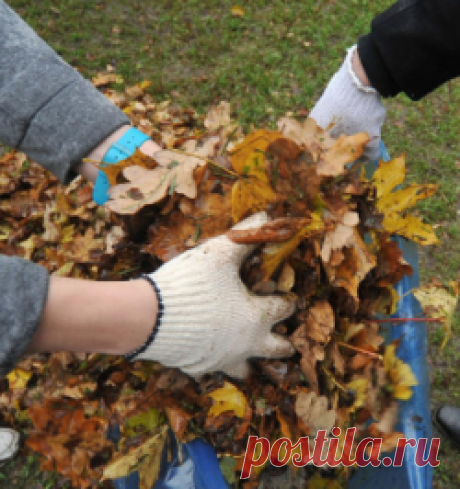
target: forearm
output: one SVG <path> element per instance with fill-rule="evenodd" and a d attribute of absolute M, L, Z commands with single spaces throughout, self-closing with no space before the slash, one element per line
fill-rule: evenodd
<path fill-rule="evenodd" d="M 143 280 L 124 282 L 96 282 L 57 277 L 51 277 L 46 304 L 39 327 L 36 331 L 28 348 L 28 353 L 37 352 L 70 351 L 79 352 L 117 354 L 129 353 L 143 344 L 147 339 L 156 321 L 158 309 L 156 296 L 150 284 Z"/>

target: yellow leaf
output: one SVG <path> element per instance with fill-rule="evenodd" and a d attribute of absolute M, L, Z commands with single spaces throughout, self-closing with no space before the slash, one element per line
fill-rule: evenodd
<path fill-rule="evenodd" d="M 437 188 L 436 185 L 429 184 L 421 185 L 413 184 L 403 189 L 392 192 L 395 187 L 403 182 L 405 174 L 405 164 L 404 155 L 389 162 L 380 161 L 372 181 L 376 191 L 377 200 L 376 205 L 377 209 L 384 215 L 382 226 L 391 233 L 403 236 L 416 242 L 423 245 L 436 244 L 438 240 L 431 226 L 423 223 L 419 218 L 407 214 L 407 210 L 413 207 L 417 202 L 426 198 L 434 194 Z"/>
<path fill-rule="evenodd" d="M 148 80 L 145 80 L 138 84 L 138 85 L 141 90 L 144 90 L 148 88 L 152 83 L 152 82 Z"/>
<path fill-rule="evenodd" d="M 373 184 L 376 189 L 376 198 L 378 199 L 392 191 L 395 187 L 403 182 L 405 178 L 405 155 L 403 154 L 400 156 L 388 162 L 381 160 L 380 159 L 378 167 L 375 172 L 372 179 Z"/>
<path fill-rule="evenodd" d="M 231 11 L 232 15 L 239 17 L 243 17 L 245 14 L 245 13 L 244 9 L 237 5 L 233 5 L 235 6 L 232 6 Z"/>
<path fill-rule="evenodd" d="M 236 223 L 249 215 L 265 209 L 267 203 L 271 202 L 276 199 L 276 194 L 268 183 L 253 177 L 244 177 L 233 184 L 232 190 L 232 214 L 233 222 Z"/>
<path fill-rule="evenodd" d="M 407 400 L 411 398 L 413 393 L 411 388 L 407 386 L 396 385 L 393 390 L 393 397 L 400 400 Z"/>
<path fill-rule="evenodd" d="M 167 437 L 168 425 L 163 425 L 155 434 L 147 439 L 144 443 L 127 454 L 117 458 L 104 467 L 102 481 L 108 479 L 115 479 L 126 476 L 135 471 L 139 471 L 140 481 L 140 489 L 150 489 L 157 480 L 160 468 L 162 451 Z"/>
<path fill-rule="evenodd" d="M 128 106 L 123 109 L 123 111 L 125 114 L 129 114 L 133 111 L 135 104 L 135 102 L 130 102 Z"/>
<path fill-rule="evenodd" d="M 28 372 L 18 368 L 11 371 L 7 376 L 8 382 L 9 380 L 9 385 L 10 389 L 16 389 L 25 388 L 32 374 L 31 372 Z"/>
<path fill-rule="evenodd" d="M 263 153 L 267 148 L 269 144 L 282 136 L 280 132 L 261 129 L 250 134 L 239 144 L 232 149 L 231 154 L 231 162 L 234 169 L 239 175 L 253 175 L 264 181 L 268 182 L 263 165 Z M 255 156 L 257 160 L 257 164 L 253 162 Z M 246 168 L 247 164 L 251 166 Z"/>
<path fill-rule="evenodd" d="M 384 217 L 382 224 L 385 229 L 391 233 L 399 235 L 423 245 L 429 245 L 438 243 L 439 241 L 433 229 L 430 225 L 423 223 L 420 219 L 415 216 L 410 215 L 403 217 L 397 214 L 392 214 L 390 213 Z"/>
<path fill-rule="evenodd" d="M 52 274 L 54 276 L 69 277 L 71 274 L 76 263 L 72 262 L 67 262 L 69 263 L 66 263 L 57 270 Z"/>
<path fill-rule="evenodd" d="M 355 394 L 353 405 L 349 408 L 350 412 L 354 412 L 358 409 L 365 405 L 367 401 L 368 383 L 368 379 L 364 378 L 360 378 L 353 380 L 346 385 L 349 389 L 353 390 Z"/>
<path fill-rule="evenodd" d="M 34 250 L 35 252 L 36 242 L 36 237 L 35 235 L 31 235 L 28 239 L 21 242 L 20 245 L 24 250 L 24 258 L 28 260 L 31 260 Z"/>
<path fill-rule="evenodd" d="M 237 417 L 243 418 L 245 414 L 247 406 L 247 400 L 243 393 L 232 384 L 226 381 L 225 381 L 223 387 L 216 389 L 207 395 L 209 397 L 213 399 L 214 403 L 209 410 L 209 416 L 217 416 L 221 413 L 227 411 L 233 411 Z"/>
<path fill-rule="evenodd" d="M 412 390 L 410 387 L 418 385 L 417 379 L 415 377 L 410 366 L 398 358 L 396 356 L 396 344 L 390 344 L 385 347 L 384 358 L 384 369 L 388 378 L 392 385 L 393 390 L 392 392 L 394 397 L 398 399 L 405 400 L 409 399 L 412 395 Z"/>
<path fill-rule="evenodd" d="M 436 192 L 438 185 L 428 184 L 421 185 L 413 184 L 401 190 L 383 195 L 377 202 L 377 209 L 385 214 L 390 213 L 400 213 L 413 207 L 418 201 L 423 200 L 433 195 Z"/>
<path fill-rule="evenodd" d="M 9 226 L 3 225 L 1 225 L 0 228 L 0 241 L 2 241 L 7 240 L 12 231 L 12 230 Z"/>
<path fill-rule="evenodd" d="M 301 241 L 310 234 L 324 229 L 324 224 L 319 215 L 315 213 L 311 214 L 312 222 L 306 226 L 290 239 L 285 242 L 265 247 L 262 259 L 263 259 L 262 268 L 264 272 L 264 278 L 267 279 L 272 275 L 277 268 L 298 246 Z"/>
<path fill-rule="evenodd" d="M 61 237 L 62 235 L 60 242 L 62 244 L 70 243 L 73 241 L 76 230 L 75 229 L 75 225 L 73 224 L 62 228 L 61 233 Z"/>
<path fill-rule="evenodd" d="M 423 309 L 424 315 L 433 318 L 442 317 L 444 325 L 445 335 L 441 348 L 443 348 L 451 334 L 451 324 L 453 316 L 455 312 L 458 300 L 458 287 L 454 281 L 452 289 L 454 293 L 452 293 L 443 286 L 427 285 L 414 290 L 413 292 L 415 297 L 420 303 Z"/>
<path fill-rule="evenodd" d="M 239 180 L 232 186 L 232 217 L 234 223 L 238 222 L 245 217 L 249 215 L 265 209 L 267 203 L 275 201 L 276 195 L 269 182 L 264 166 L 264 152 L 270 143 L 279 138 L 281 134 L 275 131 L 259 130 L 248 135 L 243 142 L 236 146 L 232 151 L 231 160 L 233 168 L 240 176 Z"/>

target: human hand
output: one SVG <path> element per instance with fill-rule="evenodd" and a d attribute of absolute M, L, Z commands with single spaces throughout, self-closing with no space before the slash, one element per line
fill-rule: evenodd
<path fill-rule="evenodd" d="M 349 135 L 365 131 L 370 135 L 371 140 L 367 145 L 363 155 L 370 160 L 376 160 L 379 155 L 379 143 L 381 135 L 381 128 L 386 118 L 386 111 L 380 100 L 378 92 L 370 86 L 367 78 L 358 56 L 356 46 L 349 49 L 341 68 L 333 76 L 320 99 L 310 113 L 310 117 L 314 119 L 318 125 L 325 129 L 332 123 L 335 124 L 330 132 L 332 136 L 337 137 L 343 134 Z"/>
<path fill-rule="evenodd" d="M 102 162 L 107 165 L 114 164 L 128 157 L 135 152 L 137 148 L 148 156 L 152 156 L 158 151 L 162 149 L 160 146 L 138 130 L 128 125 L 124 125 L 115 131 L 88 154 L 86 160 L 80 164 L 77 170 L 81 175 L 95 183 L 93 198 L 97 204 L 102 205 L 108 198 L 107 190 L 111 187 L 108 180 L 103 172 L 99 170 L 92 162 L 98 163 Z"/>
<path fill-rule="evenodd" d="M 242 282 L 239 276 L 239 269 L 245 258 L 254 250 L 254 246 L 235 244 L 227 236 L 222 235 L 178 256 L 150 275 L 158 290 L 161 318 L 156 336 L 145 351 L 135 356 L 134 360 L 145 359 L 158 361 L 167 366 L 180 368 L 188 374 L 196 377 L 220 370 L 232 376 L 242 378 L 248 374 L 249 368 L 246 360 L 250 357 L 264 357 L 279 358 L 293 355 L 294 350 L 289 341 L 270 332 L 272 326 L 293 314 L 296 306 L 283 298 L 274 296 L 262 297 L 252 294 Z M 239 223 L 234 229 L 258 228 L 267 221 L 266 213 L 259 213 Z"/>

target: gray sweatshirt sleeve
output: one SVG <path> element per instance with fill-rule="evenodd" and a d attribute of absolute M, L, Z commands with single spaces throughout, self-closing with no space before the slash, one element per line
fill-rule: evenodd
<path fill-rule="evenodd" d="M 6 375 L 14 366 L 24 352 L 31 339 L 33 334 L 39 323 L 46 300 L 48 288 L 48 273 L 46 269 L 38 265 L 20 258 L 8 257 L 0 255 L 0 295 L 1 299 L 0 308 L 0 377 Z"/>
<path fill-rule="evenodd" d="M 0 0 L 0 141 L 23 152 L 55 174 L 62 182 L 68 183 L 74 175 L 72 169 L 86 155 L 117 128 L 130 122 L 125 115 L 68 65 L 17 16 L 4 2 Z M 25 260 L 0 256 L 0 376 L 5 375 L 19 359 L 29 343 L 42 315 L 48 291 L 48 273 L 44 268 Z"/>
<path fill-rule="evenodd" d="M 76 164 L 109 135 L 122 125 L 130 123 L 129 119 L 76 71 L 61 58 L 16 14 L 1 0 L 0 1 L 0 141 L 11 147 L 19 149 L 52 172 L 64 183 L 68 183 L 74 176 L 72 169 Z"/>

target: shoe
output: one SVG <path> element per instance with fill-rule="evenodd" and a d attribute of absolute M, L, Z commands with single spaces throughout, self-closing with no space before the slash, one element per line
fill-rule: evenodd
<path fill-rule="evenodd" d="M 5 461 L 11 458 L 18 452 L 19 446 L 19 442 L 20 436 L 18 432 L 9 428 L 0 428 L 0 462 Z"/>
<path fill-rule="evenodd" d="M 432 412 L 432 420 L 435 427 L 455 445 L 460 449 L 460 408 L 452 406 L 442 406 Z"/>

